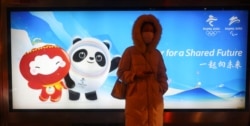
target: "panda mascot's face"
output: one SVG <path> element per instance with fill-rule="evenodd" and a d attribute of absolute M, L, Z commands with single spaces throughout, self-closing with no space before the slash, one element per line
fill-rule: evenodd
<path fill-rule="evenodd" d="M 72 53 L 71 57 L 73 62 L 72 61 L 72 65 L 77 72 L 85 75 L 85 74 L 89 76 L 101 74 L 104 72 L 107 64 L 106 58 L 107 58 L 104 52 L 100 49 L 99 48 L 92 45 L 88 45 L 86 44 L 85 46 L 79 47 Z"/>
<path fill-rule="evenodd" d="M 80 39 L 75 42 L 74 43 L 68 51 L 69 56 L 71 61 L 71 67 L 69 73 L 72 79 L 76 84 L 76 89 L 79 88 L 83 88 L 77 90 L 86 92 L 90 91 L 95 90 L 101 86 L 103 84 L 107 77 L 111 66 L 110 53 L 108 47 L 101 41 L 97 39 L 93 38 L 83 38 L 85 39 Z"/>

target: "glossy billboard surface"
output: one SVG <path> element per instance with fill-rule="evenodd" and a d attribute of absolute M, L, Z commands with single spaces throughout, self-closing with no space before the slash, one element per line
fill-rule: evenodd
<path fill-rule="evenodd" d="M 247 69 L 248 15 L 248 11 L 240 10 L 159 10 L 144 11 L 134 10 L 129 11 L 115 10 L 93 10 L 89 11 L 85 10 L 59 11 L 22 11 L 10 11 L 9 18 L 11 57 L 11 87 L 12 105 L 13 109 L 81 109 L 85 110 L 92 109 L 124 109 L 124 100 L 114 99 L 110 94 L 114 83 L 116 79 L 116 69 L 104 72 L 111 67 L 116 65 L 111 62 L 115 57 L 121 57 L 126 47 L 133 45 L 131 33 L 133 24 L 136 18 L 143 14 L 153 14 L 158 18 L 163 28 L 161 40 L 157 47 L 162 53 L 167 70 L 168 77 L 169 89 L 164 96 L 165 109 L 244 109 L 246 106 L 247 80 L 246 73 Z M 77 53 L 73 51 L 83 47 L 90 54 L 100 51 L 106 59 L 105 69 L 98 73 L 99 66 L 81 65 L 74 64 L 72 60 L 67 58 L 70 52 Z M 85 75 L 79 75 L 75 74 L 75 79 L 83 78 L 82 81 L 83 85 L 87 82 L 90 88 L 78 87 L 79 97 L 75 100 L 69 99 L 69 89 L 76 88 L 67 86 L 64 79 L 67 73 L 72 70 L 67 67 L 70 65 Z M 77 37 L 88 42 L 76 46 L 72 43 Z M 108 50 L 103 46 L 103 42 L 107 42 L 109 46 Z M 87 96 L 94 93 L 97 97 L 92 99 Z M 51 92 L 56 92 L 58 90 L 59 94 L 51 96 Z M 23 58 L 25 61 L 21 62 Z"/>

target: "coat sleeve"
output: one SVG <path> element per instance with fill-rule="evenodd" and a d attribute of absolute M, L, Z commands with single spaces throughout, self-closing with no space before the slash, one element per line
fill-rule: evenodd
<path fill-rule="evenodd" d="M 160 89 L 163 95 L 168 89 L 168 81 L 167 83 L 168 78 L 167 73 L 166 74 L 167 70 L 162 57 L 160 54 L 159 58 L 160 56 L 160 61 L 158 67 L 157 79 L 160 84 Z"/>
<path fill-rule="evenodd" d="M 119 78 L 126 83 L 130 83 L 134 80 L 135 74 L 131 69 L 132 63 L 131 65 L 132 61 L 131 56 L 131 52 L 129 48 L 127 48 L 124 52 L 119 63 L 117 73 L 118 78 Z"/>

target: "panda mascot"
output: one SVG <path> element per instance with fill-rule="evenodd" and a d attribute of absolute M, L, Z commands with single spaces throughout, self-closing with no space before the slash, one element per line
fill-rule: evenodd
<path fill-rule="evenodd" d="M 111 58 L 109 50 L 110 46 L 109 43 L 100 41 L 99 39 L 93 38 L 77 38 L 73 40 L 73 45 L 69 48 L 68 52 L 70 59 L 71 64 L 69 72 L 65 77 L 65 82 L 67 86 L 69 89 L 69 99 L 72 100 L 79 100 L 81 93 L 85 94 L 86 99 L 91 100 L 95 100 L 97 99 L 97 95 L 96 91 L 104 82 L 108 76 L 109 72 L 111 72 L 117 68 L 120 60 L 120 56 L 114 57 L 112 60 Z"/>

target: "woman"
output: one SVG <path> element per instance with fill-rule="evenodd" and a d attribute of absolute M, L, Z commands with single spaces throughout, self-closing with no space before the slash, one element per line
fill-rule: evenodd
<path fill-rule="evenodd" d="M 125 126 L 163 126 L 163 114 L 164 110 L 163 95 L 168 89 L 166 70 L 161 53 L 156 49 L 160 39 L 162 30 L 161 26 L 158 20 L 152 15 L 143 15 L 138 17 L 134 24 L 132 31 L 132 36 L 134 45 L 127 48 L 124 52 L 120 61 L 117 73 L 117 75 L 121 80 L 127 84 L 126 100 L 125 107 Z"/>

